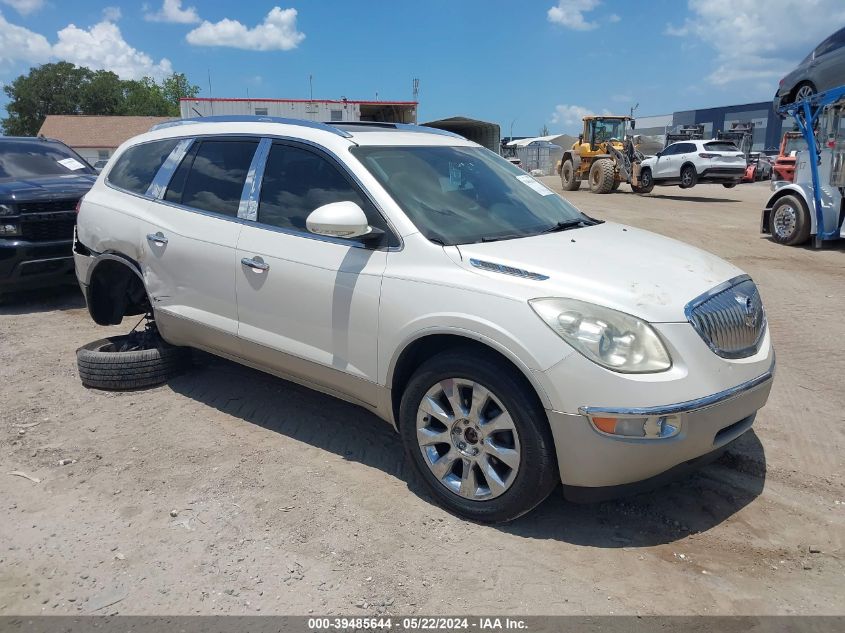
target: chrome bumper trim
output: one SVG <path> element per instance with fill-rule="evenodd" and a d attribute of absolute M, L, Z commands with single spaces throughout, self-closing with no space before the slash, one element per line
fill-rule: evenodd
<path fill-rule="evenodd" d="M 775 372 L 775 360 L 768 371 L 754 379 L 715 394 L 696 399 L 674 404 L 650 407 L 632 408 L 616 408 L 581 406 L 578 410 L 581 415 L 593 416 L 607 414 L 615 416 L 656 416 L 686 413 L 707 408 L 732 398 L 756 388 L 772 380 Z"/>

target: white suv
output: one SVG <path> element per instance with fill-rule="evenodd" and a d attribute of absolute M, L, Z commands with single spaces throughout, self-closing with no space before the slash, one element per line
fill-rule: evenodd
<path fill-rule="evenodd" d="M 656 185 L 678 185 L 682 188 L 689 188 L 702 183 L 718 183 L 727 188 L 732 188 L 743 178 L 748 163 L 745 156 L 732 142 L 715 140 L 691 140 L 672 143 L 654 156 L 646 158 L 641 164 L 640 180 L 642 187 L 649 190 Z"/>
<path fill-rule="evenodd" d="M 756 284 L 736 267 L 706 252 L 641 230 L 593 219 L 499 156 L 463 138 L 427 128 L 397 124 L 327 124 L 263 118 L 189 120 L 136 137 L 122 145 L 81 205 L 75 249 L 77 273 L 95 322 L 116 325 L 126 315 L 148 312 L 166 344 L 150 336 L 129 345 L 110 338 L 79 350 L 80 374 L 92 386 L 127 387 L 168 376 L 177 346 L 199 348 L 361 405 L 398 428 L 409 456 L 438 500 L 450 510 L 472 519 L 491 522 L 513 519 L 537 505 L 562 481 L 569 498 L 596 499 L 659 481 L 662 476 L 710 458 L 748 429 L 769 395 L 775 360 Z"/>

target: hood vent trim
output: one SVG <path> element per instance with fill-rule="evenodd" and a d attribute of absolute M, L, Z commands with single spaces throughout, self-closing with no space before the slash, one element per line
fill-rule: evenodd
<path fill-rule="evenodd" d="M 537 281 L 549 280 L 549 276 L 497 263 L 471 258 L 469 261 L 472 266 L 486 271 L 499 273 Z"/>

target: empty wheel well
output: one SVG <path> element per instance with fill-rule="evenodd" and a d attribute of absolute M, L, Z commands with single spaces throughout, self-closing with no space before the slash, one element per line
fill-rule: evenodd
<path fill-rule="evenodd" d="M 144 314 L 151 310 L 147 293 L 139 273 L 128 263 L 123 263 L 112 258 L 97 263 L 91 275 L 88 299 L 89 314 L 98 325 L 116 325 L 121 323 L 123 317 Z"/>
<path fill-rule="evenodd" d="M 464 349 L 469 353 L 476 353 L 486 355 L 500 364 L 504 371 L 512 371 L 514 376 L 524 384 L 537 400 L 538 405 L 543 409 L 543 403 L 535 387 L 522 370 L 503 354 L 495 349 L 481 342 L 458 335 L 446 334 L 433 334 L 421 338 L 414 341 L 403 350 L 395 365 L 391 382 L 391 403 L 394 420 L 398 423 L 399 417 L 399 411 L 402 395 L 409 380 L 419 366 L 427 360 L 442 352 L 459 348 Z"/>

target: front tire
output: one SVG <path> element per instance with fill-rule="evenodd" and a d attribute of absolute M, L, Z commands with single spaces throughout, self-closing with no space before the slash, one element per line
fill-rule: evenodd
<path fill-rule="evenodd" d="M 811 227 L 811 221 L 808 210 L 796 196 L 786 195 L 781 198 L 773 205 L 770 217 L 770 228 L 772 239 L 778 243 L 791 246 L 803 244 L 809 239 Z"/>
<path fill-rule="evenodd" d="M 570 159 L 566 159 L 561 168 L 561 183 L 563 191 L 575 191 L 580 189 L 581 181 L 576 177 L 574 165 L 573 161 Z"/>
<path fill-rule="evenodd" d="M 680 172 L 680 188 L 685 189 L 694 187 L 697 181 L 697 173 L 694 166 L 688 164 L 683 167 Z"/>
<path fill-rule="evenodd" d="M 615 173 L 613 162 L 609 159 L 597 159 L 592 165 L 589 174 L 590 190 L 594 193 L 602 194 L 611 193 L 615 179 Z"/>
<path fill-rule="evenodd" d="M 487 523 L 498 523 L 512 520 L 528 512 L 544 500 L 559 482 L 555 450 L 546 415 L 536 396 L 520 374 L 494 354 L 467 348 L 460 348 L 436 355 L 421 365 L 411 378 L 402 396 L 399 425 L 406 454 L 438 502 L 450 511 L 472 520 Z"/>

